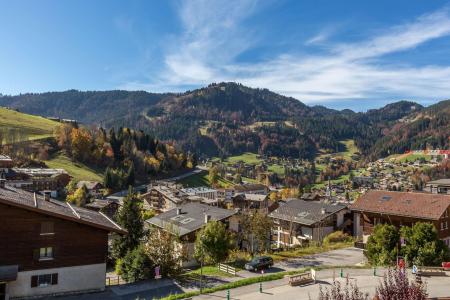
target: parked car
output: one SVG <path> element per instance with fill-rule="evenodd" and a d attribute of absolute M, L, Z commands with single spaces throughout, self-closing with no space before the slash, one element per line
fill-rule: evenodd
<path fill-rule="evenodd" d="M 249 271 L 257 271 L 272 267 L 270 266 L 273 266 L 273 260 L 271 257 L 267 256 L 262 256 L 260 257 L 256 257 L 254 258 L 249 262 L 245 264 L 245 269 Z"/>
<path fill-rule="evenodd" d="M 442 266 L 445 271 L 450 271 L 450 262 L 442 262 Z"/>

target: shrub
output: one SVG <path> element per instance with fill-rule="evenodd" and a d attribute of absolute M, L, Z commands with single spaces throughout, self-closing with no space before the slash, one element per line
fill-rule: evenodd
<path fill-rule="evenodd" d="M 127 253 L 117 266 L 121 275 L 124 280 L 128 282 L 132 282 L 136 281 L 151 278 L 152 274 L 153 265 L 150 259 L 146 254 L 143 246 L 140 246 L 135 249 Z"/>
<path fill-rule="evenodd" d="M 399 233 L 396 227 L 392 225 L 386 224 L 379 224 L 374 227 L 373 234 L 369 238 L 367 244 L 367 249 L 365 253 L 370 263 L 374 265 L 388 265 L 392 264 L 395 260 L 397 255 L 397 246 L 399 239 Z"/>
<path fill-rule="evenodd" d="M 327 245 L 340 242 L 350 242 L 352 241 L 352 237 L 347 234 L 342 232 L 343 231 L 337 231 L 332 233 L 331 233 L 324 238 L 323 242 L 326 246 Z"/>

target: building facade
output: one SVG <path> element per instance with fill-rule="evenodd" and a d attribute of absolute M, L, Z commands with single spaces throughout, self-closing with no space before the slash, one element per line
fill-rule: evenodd
<path fill-rule="evenodd" d="M 110 232 L 125 233 L 125 231 L 103 214 L 85 209 L 74 207 L 66 203 L 50 199 L 48 196 L 41 196 L 1 184 L 0 194 L 0 289 L 5 291 L 4 299 L 30 297 L 105 290 L 106 260 L 108 252 L 108 236 Z"/>
<path fill-rule="evenodd" d="M 372 190 L 361 196 L 350 208 L 354 213 L 354 233 L 358 237 L 365 243 L 377 224 L 391 224 L 399 228 L 403 226 L 412 226 L 418 222 L 425 222 L 432 223 L 436 228 L 439 238 L 442 240 L 450 247 L 450 220 L 449 216 L 450 212 L 450 195 L 424 193 L 410 192 L 397 192 L 376 190 Z"/>

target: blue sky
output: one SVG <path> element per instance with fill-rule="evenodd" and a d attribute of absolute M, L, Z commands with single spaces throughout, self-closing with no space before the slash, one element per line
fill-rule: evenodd
<path fill-rule="evenodd" d="M 108 0 L 48 1 L 0 0 L 0 93 L 11 94 L 77 89 L 82 90 L 107 90 L 112 89 L 145 90 L 154 92 L 183 91 L 222 81 L 237 81 L 249 86 L 265 88 L 296 98 L 310 105 L 320 104 L 331 107 L 363 110 L 403 99 L 413 100 L 427 105 L 450 97 L 450 3 L 446 1 L 333 1 L 267 0 L 131 1 Z"/>

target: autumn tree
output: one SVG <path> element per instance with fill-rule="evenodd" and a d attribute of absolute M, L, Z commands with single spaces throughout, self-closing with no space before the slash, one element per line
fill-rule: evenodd
<path fill-rule="evenodd" d="M 89 200 L 89 193 L 87 188 L 86 185 L 83 184 L 82 186 L 77 189 L 74 193 L 67 196 L 67 202 L 74 204 L 79 207 L 81 207 L 85 205 Z"/>
<path fill-rule="evenodd" d="M 211 185 L 215 185 L 217 184 L 219 179 L 219 175 L 217 166 L 214 166 L 209 169 L 208 180 Z"/>
<path fill-rule="evenodd" d="M 171 233 L 169 228 L 166 230 L 161 230 L 153 228 L 148 231 L 147 240 L 145 244 L 145 252 L 152 262 L 154 266 L 158 266 L 160 269 L 160 274 L 164 277 L 172 277 L 181 273 L 181 263 L 185 256 L 180 245 L 178 236 Z"/>
<path fill-rule="evenodd" d="M 216 264 L 225 260 L 228 256 L 229 251 L 234 247 L 234 243 L 233 238 L 231 234 L 226 228 L 225 224 L 221 222 L 217 221 L 211 221 L 202 229 L 198 232 L 196 236 L 195 247 L 195 253 L 194 255 L 197 261 L 203 261 Z"/>
<path fill-rule="evenodd" d="M 71 134 L 71 138 L 72 156 L 76 159 L 82 161 L 87 161 L 89 157 L 92 144 L 92 137 L 89 131 L 85 129 L 81 128 L 82 129 L 72 128 Z"/>

